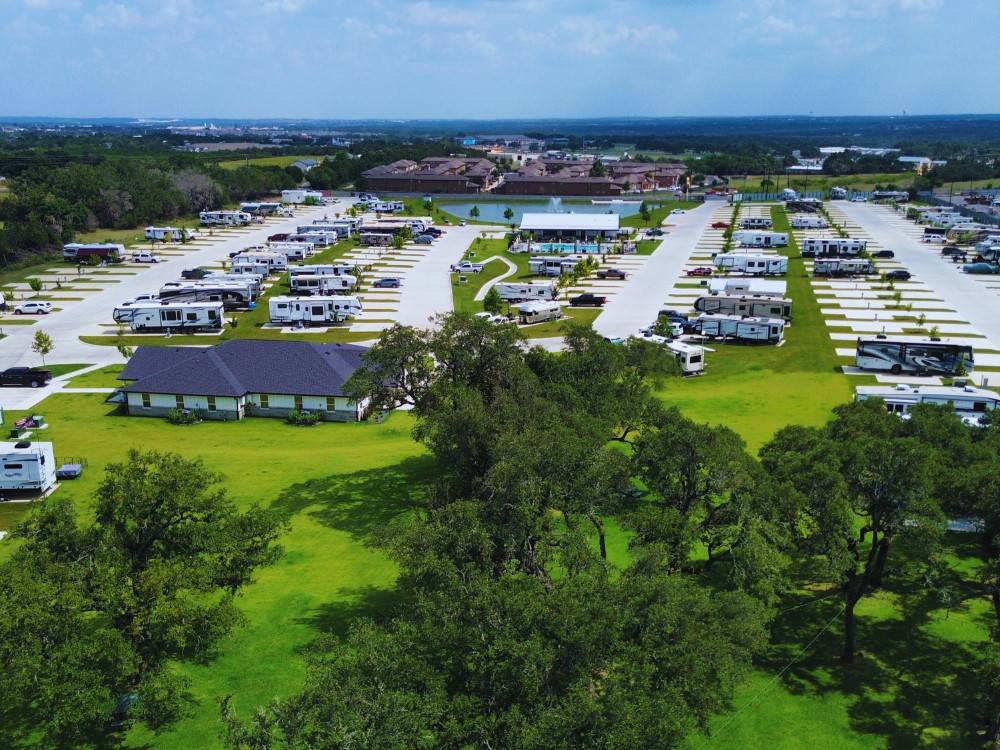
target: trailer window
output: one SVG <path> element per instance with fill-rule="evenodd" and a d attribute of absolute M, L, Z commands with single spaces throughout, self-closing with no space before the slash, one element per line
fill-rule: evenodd
<path fill-rule="evenodd" d="M 215 310 L 209 310 L 208 313 L 208 319 L 213 321 L 217 319 L 217 311 Z"/>
<path fill-rule="evenodd" d="M 4 464 L 4 470 L 19 470 L 23 468 L 23 465 L 19 463 L 12 463 L 8 464 Z"/>
<path fill-rule="evenodd" d="M 186 320 L 189 321 L 197 321 L 197 313 L 193 312 L 187 312 L 186 315 Z"/>
<path fill-rule="evenodd" d="M 161 312 L 162 320 L 167 321 L 181 321 L 181 315 L 180 311 L 176 310 L 166 310 Z"/>
<path fill-rule="evenodd" d="M 690 364 L 696 364 L 702 362 L 702 355 L 691 355 L 688 360 Z"/>
<path fill-rule="evenodd" d="M 973 412 L 985 412 L 987 409 L 987 405 L 985 401 L 977 401 L 973 403 Z"/>

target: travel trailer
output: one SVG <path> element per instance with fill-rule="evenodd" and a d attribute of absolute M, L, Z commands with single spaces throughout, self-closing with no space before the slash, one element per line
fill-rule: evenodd
<path fill-rule="evenodd" d="M 270 251 L 246 251 L 232 257 L 232 265 L 235 273 L 243 273 L 239 271 L 235 271 L 236 265 L 260 264 L 269 270 L 262 272 L 265 275 L 270 272 L 281 272 L 287 269 L 288 261 L 287 256 L 282 253 Z"/>
<path fill-rule="evenodd" d="M 249 293 L 251 299 L 255 299 L 261 295 L 264 276 L 252 274 L 235 274 L 219 272 L 212 272 L 200 279 L 192 280 L 185 280 L 178 282 L 168 282 L 166 286 L 178 284 L 182 285 L 228 285 L 246 289 Z"/>
<path fill-rule="evenodd" d="M 366 246 L 387 247 L 391 245 L 395 235 L 391 233 L 386 233 L 362 231 L 358 236 L 358 240 L 360 244 Z"/>
<path fill-rule="evenodd" d="M 339 241 L 340 235 L 337 231 L 325 230 L 316 230 L 310 229 L 309 231 L 293 233 L 287 236 L 287 241 L 296 242 L 307 242 L 319 247 L 326 247 Z"/>
<path fill-rule="evenodd" d="M 741 230 L 733 233 L 732 238 L 734 244 L 743 247 L 776 247 L 787 246 L 788 242 L 788 234 L 779 232 L 751 230 Z"/>
<path fill-rule="evenodd" d="M 21 441 L 0 443 L 0 493 L 16 491 L 47 492 L 56 482 L 56 464 L 52 442 L 39 442 Z"/>
<path fill-rule="evenodd" d="M 562 316 L 562 309 L 559 303 L 554 301 L 533 301 L 531 302 L 524 302 L 517 306 L 517 311 L 519 323 L 523 325 L 538 323 L 553 320 L 559 320 Z"/>
<path fill-rule="evenodd" d="M 239 211 L 203 211 L 199 213 L 199 220 L 202 226 L 243 226 L 249 224 L 253 219 L 250 213 Z"/>
<path fill-rule="evenodd" d="M 858 337 L 856 345 L 855 365 L 860 369 L 889 372 L 893 374 L 942 375 L 946 376 L 971 375 L 974 369 L 974 353 L 971 345 L 943 340 L 928 340 L 912 337 L 905 339 L 893 339 L 885 334 L 872 337 Z"/>
<path fill-rule="evenodd" d="M 770 229 L 772 226 L 772 221 L 770 217 L 756 216 L 749 216 L 741 219 L 740 222 L 740 227 L 743 229 Z"/>
<path fill-rule="evenodd" d="M 82 262 L 92 257 L 99 257 L 102 261 L 115 262 L 122 260 L 125 254 L 125 247 L 121 244 L 95 243 L 68 243 L 63 246 L 63 260 Z"/>
<path fill-rule="evenodd" d="M 783 338 L 784 321 L 779 318 L 747 317 L 728 315 L 702 314 L 695 321 L 697 330 L 702 336 L 754 343 L 779 343 Z"/>
<path fill-rule="evenodd" d="M 787 283 L 782 280 L 740 277 L 721 277 L 709 279 L 709 293 L 737 296 L 751 296 L 785 297 L 787 289 Z"/>
<path fill-rule="evenodd" d="M 291 295 L 320 295 L 345 294 L 353 291 L 357 283 L 357 277 L 344 274 L 342 275 L 295 275 L 290 277 L 289 282 Z"/>
<path fill-rule="evenodd" d="M 355 296 L 310 296 L 306 297 L 286 296 L 269 298 L 269 315 L 271 323 L 313 325 L 327 325 L 345 320 L 363 312 L 362 302 Z"/>
<path fill-rule="evenodd" d="M 872 262 L 864 258 L 842 258 L 833 257 L 816 259 L 813 271 L 815 276 L 841 277 L 871 274 L 875 272 Z"/>
<path fill-rule="evenodd" d="M 781 275 L 787 273 L 788 260 L 785 256 L 744 253 L 721 253 L 715 256 L 715 265 L 721 269 L 727 269 L 754 275 Z"/>
<path fill-rule="evenodd" d="M 303 189 L 289 189 L 281 191 L 281 197 L 282 203 L 293 204 L 302 204 L 307 202 L 319 204 L 323 203 L 323 194 L 318 191 Z"/>
<path fill-rule="evenodd" d="M 151 241 L 168 242 L 175 242 L 184 239 L 190 239 L 194 236 L 191 230 L 174 227 L 159 227 L 149 226 L 144 229 L 144 238 Z"/>
<path fill-rule="evenodd" d="M 392 213 L 404 210 L 404 203 L 401 201 L 387 201 L 376 198 L 370 198 L 362 202 L 365 207 L 370 211 L 381 213 Z"/>
<path fill-rule="evenodd" d="M 997 408 L 1000 403 L 1000 396 L 997 392 L 969 385 L 961 386 L 951 386 L 913 385 L 898 384 L 894 386 L 858 386 L 855 390 L 855 401 L 875 399 L 883 401 L 889 411 L 906 419 L 912 407 L 917 404 L 933 404 L 950 406 L 967 424 L 978 424 L 980 419 L 986 412 Z"/>
<path fill-rule="evenodd" d="M 349 237 L 352 233 L 351 229 L 351 225 L 346 222 L 335 222 L 323 221 L 305 225 L 301 225 L 296 228 L 296 235 L 309 235 L 315 233 L 321 233 L 335 236 L 338 240 Z"/>
<path fill-rule="evenodd" d="M 154 330 L 195 330 L 218 329 L 222 326 L 224 308 L 222 302 L 180 302 L 164 301 L 160 304 L 138 305 L 114 309 L 113 317 L 116 322 L 127 323 L 133 331 Z"/>
<path fill-rule="evenodd" d="M 827 229 L 829 225 L 825 217 L 814 215 L 797 215 L 792 218 L 790 224 L 792 228 L 799 229 Z"/>
<path fill-rule="evenodd" d="M 325 275 L 340 275 L 344 274 L 353 275 L 357 275 L 357 265 L 346 263 L 339 263 L 337 264 L 318 264 L 294 266 L 288 269 L 289 277 L 304 275 L 308 276 Z"/>
<path fill-rule="evenodd" d="M 829 192 L 829 196 L 831 200 L 846 200 L 848 196 L 848 192 L 846 188 L 840 187 L 832 187 Z"/>
<path fill-rule="evenodd" d="M 583 260 L 583 256 L 573 255 L 569 256 L 547 256 L 533 257 L 529 259 L 529 272 L 536 275 L 555 276 L 559 276 L 565 274 L 571 274 L 577 265 Z"/>
<path fill-rule="evenodd" d="M 800 244 L 801 253 L 803 257 L 836 256 L 856 256 L 867 248 L 867 241 L 863 239 L 823 236 L 825 237 L 808 237 L 803 239 Z"/>
<path fill-rule="evenodd" d="M 240 204 L 240 211 L 260 216 L 266 216 L 278 214 L 282 208 L 282 204 L 277 202 L 244 202 Z"/>
<path fill-rule="evenodd" d="M 316 253 L 315 246 L 312 242 L 293 242 L 272 242 L 269 247 L 272 252 L 280 253 L 284 255 L 288 261 L 295 261 L 304 260 Z"/>
<path fill-rule="evenodd" d="M 533 300 L 555 300 L 557 292 L 555 284 L 551 282 L 537 282 L 527 283 L 499 282 L 494 286 L 503 301 L 509 302 L 519 302 Z"/>
<path fill-rule="evenodd" d="M 766 317 L 791 318 L 792 303 L 791 299 L 760 296 L 709 295 L 698 298 L 694 304 L 695 310 L 706 313 L 716 313 L 730 315 Z"/>
<path fill-rule="evenodd" d="M 185 302 L 222 303 L 226 309 L 248 308 L 259 296 L 259 285 L 249 282 L 242 284 L 229 280 L 216 280 L 211 278 L 189 282 L 170 282 L 159 289 L 159 299 L 164 302 Z"/>
<path fill-rule="evenodd" d="M 682 375 L 692 375 L 699 374 L 704 371 L 705 365 L 705 349 L 699 346 L 675 340 L 672 340 L 665 343 L 666 348 L 674 354 L 680 366 Z"/>

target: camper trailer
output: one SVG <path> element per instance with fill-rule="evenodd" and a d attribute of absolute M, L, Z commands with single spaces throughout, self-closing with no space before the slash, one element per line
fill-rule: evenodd
<path fill-rule="evenodd" d="M 846 188 L 841 187 L 832 187 L 829 192 L 829 196 L 831 200 L 846 200 L 848 196 L 848 192 Z"/>
<path fill-rule="evenodd" d="M 83 262 L 92 257 L 97 257 L 106 262 L 118 262 L 124 258 L 125 250 L 124 245 L 103 243 L 68 243 L 63 246 L 63 260 Z"/>
<path fill-rule="evenodd" d="M 568 256 L 545 256 L 533 257 L 529 259 L 529 272 L 536 275 L 555 276 L 559 276 L 565 274 L 571 274 L 577 265 L 583 260 L 583 256 L 575 255 Z"/>
<path fill-rule="evenodd" d="M 770 229 L 772 226 L 772 221 L 770 217 L 756 216 L 749 216 L 741 219 L 740 222 L 740 227 L 743 229 Z"/>
<path fill-rule="evenodd" d="M 350 224 L 343 222 L 318 221 L 305 225 L 301 225 L 296 228 L 296 234 L 303 235 L 307 235 L 315 233 L 322 233 L 333 236 L 338 240 L 346 238 L 352 234 Z"/>
<path fill-rule="evenodd" d="M 344 274 L 353 275 L 357 275 L 357 266 L 349 263 L 339 263 L 337 264 L 320 264 L 293 266 L 288 269 L 289 277 L 303 275 L 310 276 L 333 275 L 335 276 Z"/>
<path fill-rule="evenodd" d="M 22 441 L 0 443 L 0 493 L 16 491 L 47 492 L 56 482 L 56 464 L 52 442 L 38 442 Z"/>
<path fill-rule="evenodd" d="M 855 390 L 855 401 L 875 399 L 883 401 L 889 411 L 906 419 L 912 407 L 917 404 L 932 404 L 950 406 L 967 424 L 978 424 L 980 419 L 986 412 L 996 409 L 1000 403 L 1000 394 L 993 391 L 969 385 L 963 387 L 957 386 L 910 385 L 898 384 L 894 386 L 858 386 Z"/>
<path fill-rule="evenodd" d="M 323 194 L 318 191 L 303 189 L 289 189 L 281 191 L 281 197 L 282 203 L 291 204 L 315 203 L 319 204 L 323 203 Z"/>
<path fill-rule="evenodd" d="M 788 242 L 788 234 L 779 232 L 752 230 L 741 230 L 733 233 L 732 237 L 733 243 L 739 246 L 756 248 L 761 247 L 776 247 L 787 246 Z"/>
<path fill-rule="evenodd" d="M 116 322 L 127 323 L 133 331 L 154 330 L 194 330 L 217 329 L 222 325 L 224 307 L 221 302 L 183 302 L 163 301 L 159 304 L 136 305 L 114 309 L 113 317 Z"/>
<path fill-rule="evenodd" d="M 787 273 L 788 259 L 784 256 L 747 253 L 721 253 L 715 256 L 715 263 L 717 267 L 754 275 L 780 275 Z"/>
<path fill-rule="evenodd" d="M 240 211 L 259 216 L 268 216 L 277 214 L 282 207 L 281 203 L 275 202 L 244 202 L 240 204 Z"/>
<path fill-rule="evenodd" d="M 247 290 L 252 300 L 260 296 L 263 288 L 263 276 L 251 274 L 234 274 L 219 272 L 212 272 L 200 279 L 177 282 L 168 282 L 166 286 L 178 284 L 183 285 L 202 285 L 206 286 L 221 285 L 236 286 Z"/>
<path fill-rule="evenodd" d="M 695 310 L 706 313 L 714 313 L 730 315 L 766 317 L 791 318 L 792 303 L 790 299 L 759 296 L 708 295 L 698 298 L 694 304 Z"/>
<path fill-rule="evenodd" d="M 144 238 L 151 241 L 168 242 L 175 242 L 192 238 L 193 234 L 190 230 L 174 227 L 159 227 L 149 226 L 144 229 Z"/>
<path fill-rule="evenodd" d="M 370 211 L 381 213 L 392 213 L 404 210 L 404 203 L 401 201 L 388 201 L 372 197 L 363 201 L 363 205 Z"/>
<path fill-rule="evenodd" d="M 288 261 L 297 261 L 304 260 L 315 254 L 315 245 L 310 242 L 293 242 L 272 242 L 269 247 L 272 252 L 280 253 L 284 255 Z"/>
<path fill-rule="evenodd" d="M 779 318 L 747 317 L 728 315 L 702 314 L 696 320 L 696 326 L 698 331 L 702 336 L 753 343 L 779 343 L 783 337 L 784 321 Z"/>
<path fill-rule="evenodd" d="M 269 315 L 271 323 L 313 325 L 327 325 L 345 320 L 363 312 L 362 302 L 355 296 L 310 296 L 306 297 L 286 296 L 269 298 Z"/>
<path fill-rule="evenodd" d="M 245 251 L 232 257 L 232 264 L 234 267 L 238 264 L 258 263 L 267 267 L 269 271 L 264 272 L 264 276 L 269 272 L 281 272 L 287 269 L 288 261 L 287 256 L 282 253 L 270 251 Z"/>
<path fill-rule="evenodd" d="M 364 246 L 387 247 L 391 245 L 395 235 L 388 233 L 361 231 L 358 236 L 359 243 Z"/>
<path fill-rule="evenodd" d="M 554 300 L 557 294 L 556 285 L 552 282 L 538 282 L 526 283 L 500 282 L 494 286 L 503 301 L 510 302 L 518 302 L 534 300 Z"/>
<path fill-rule="evenodd" d="M 554 301 L 533 301 L 531 302 L 524 302 L 517 306 L 518 319 L 520 324 L 525 325 L 561 319 L 562 315 L 562 309 L 559 303 Z"/>
<path fill-rule="evenodd" d="M 296 275 L 290 277 L 290 291 L 292 295 L 323 295 L 346 294 L 352 291 L 357 283 L 357 277 L 344 274 L 342 275 Z"/>
<path fill-rule="evenodd" d="M 810 215 L 797 215 L 792 218 L 790 224 L 793 229 L 824 229 L 829 227 L 828 223 L 824 216 Z"/>
<path fill-rule="evenodd" d="M 862 258 L 820 258 L 815 261 L 813 272 L 815 276 L 838 277 L 844 277 L 871 274 L 875 272 L 872 261 Z"/>
<path fill-rule="evenodd" d="M 856 256 L 867 248 L 866 240 L 854 238 L 846 238 L 826 236 L 822 237 L 812 237 L 804 238 L 800 244 L 802 257 L 839 256 Z"/>
<path fill-rule="evenodd" d="M 209 277 L 201 280 L 185 282 L 169 282 L 159 289 L 159 300 L 166 302 L 220 302 L 228 309 L 248 308 L 260 294 L 260 284 L 253 278 L 241 283 L 228 278 L 222 279 Z"/>
<path fill-rule="evenodd" d="M 740 277 L 720 277 L 709 280 L 709 293 L 736 296 L 748 296 L 785 297 L 787 289 L 786 281 L 769 279 Z"/>
<path fill-rule="evenodd" d="M 699 374 L 704 371 L 705 365 L 705 348 L 676 340 L 672 340 L 665 343 L 666 348 L 672 352 L 680 365 L 682 375 L 692 375 Z"/>
<path fill-rule="evenodd" d="M 239 211 L 223 211 L 203 211 L 199 213 L 199 220 L 202 226 L 244 226 L 250 223 L 253 219 L 250 213 Z"/>

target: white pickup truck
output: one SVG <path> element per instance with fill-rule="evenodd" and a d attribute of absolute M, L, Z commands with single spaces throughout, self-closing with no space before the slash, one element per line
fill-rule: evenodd
<path fill-rule="evenodd" d="M 131 257 L 132 262 L 145 263 L 157 263 L 158 261 L 153 252 L 145 251 L 140 251 L 138 252 L 134 252 Z"/>
<path fill-rule="evenodd" d="M 481 273 L 485 265 L 481 263 L 475 263 L 466 260 L 451 266 L 451 271 L 455 273 Z"/>

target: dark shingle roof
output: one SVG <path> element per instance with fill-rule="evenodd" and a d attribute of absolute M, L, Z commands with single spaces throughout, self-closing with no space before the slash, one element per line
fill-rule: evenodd
<path fill-rule="evenodd" d="M 360 365 L 364 347 L 339 344 L 315 344 L 307 342 L 256 340 L 232 340 L 210 347 L 140 347 L 120 377 L 136 381 L 122 389 L 128 392 L 158 393 L 190 395 L 240 396 L 248 393 L 324 396 L 343 396 L 343 384 Z"/>

